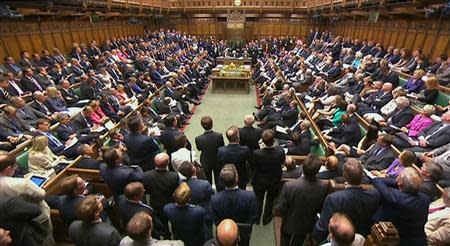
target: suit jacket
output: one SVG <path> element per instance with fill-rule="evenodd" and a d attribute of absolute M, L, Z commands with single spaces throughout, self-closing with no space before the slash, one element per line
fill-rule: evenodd
<path fill-rule="evenodd" d="M 101 176 L 111 189 L 115 199 L 117 201 L 119 195 L 123 194 L 124 189 L 127 184 L 131 182 L 137 181 L 141 181 L 143 177 L 143 173 L 140 167 L 133 168 L 126 166 L 120 165 L 122 166 L 116 166 L 111 168 L 101 164 L 100 169 L 100 174 Z"/>
<path fill-rule="evenodd" d="M 303 172 L 301 168 L 297 166 L 293 167 L 295 168 L 289 169 L 288 169 L 282 172 L 282 179 L 297 179 L 301 177 Z"/>
<path fill-rule="evenodd" d="M 42 225 L 32 219 L 34 219 L 41 214 L 40 207 L 25 200 L 18 196 L 3 196 L 0 200 L 0 210 L 5 212 L 0 213 L 0 227 L 10 231 L 13 241 L 11 245 L 17 245 L 38 246 L 43 244 L 46 232 Z"/>
<path fill-rule="evenodd" d="M 58 201 L 57 202 L 58 206 L 59 214 L 63 222 L 68 226 L 74 221 L 78 219 L 75 213 L 76 208 L 80 202 L 87 198 L 83 195 L 76 196 L 70 197 L 66 195 L 62 195 L 58 197 Z"/>
<path fill-rule="evenodd" d="M 126 226 L 133 216 L 137 213 L 142 211 L 152 215 L 154 214 L 154 210 L 149 206 L 144 203 L 140 203 L 128 200 L 125 196 L 126 195 L 120 195 L 118 199 L 117 203 L 122 224 L 122 225 Z"/>
<path fill-rule="evenodd" d="M 179 182 L 179 176 L 174 172 L 166 170 L 158 169 L 152 169 L 154 170 L 146 171 L 143 175 L 142 182 L 145 188 L 147 194 L 149 194 L 151 198 L 149 203 L 151 207 L 155 209 L 159 213 L 161 213 L 164 206 L 169 203 L 173 202 L 173 193 L 178 186 Z"/>
<path fill-rule="evenodd" d="M 415 114 L 414 113 L 410 107 L 407 108 L 401 111 L 396 110 L 390 119 L 391 124 L 400 128 L 406 125 L 413 119 Z"/>
<path fill-rule="evenodd" d="M 182 134 L 178 129 L 171 127 L 169 127 L 161 132 L 161 136 L 159 137 L 159 141 L 163 144 L 169 156 L 178 149 L 175 142 L 175 138 L 178 136 L 182 135 Z"/>
<path fill-rule="evenodd" d="M 205 210 L 201 207 L 188 204 L 188 205 L 182 207 L 176 206 L 173 202 L 164 206 L 164 213 L 171 223 L 171 227 L 174 234 L 174 238 L 180 240 L 184 242 L 186 246 L 194 246 L 203 245 L 205 240 L 203 236 L 203 227 L 205 215 Z"/>
<path fill-rule="evenodd" d="M 17 117 L 31 125 L 35 125 L 38 119 L 41 118 L 46 118 L 47 116 L 43 113 L 35 109 L 29 105 L 25 105 L 22 109 L 17 108 L 17 114 L 16 112 Z"/>
<path fill-rule="evenodd" d="M 104 246 L 119 245 L 121 239 L 121 235 L 119 233 L 112 225 L 105 223 L 99 222 L 95 222 L 89 223 L 77 220 L 70 225 L 68 232 L 70 237 L 76 246 Z"/>
<path fill-rule="evenodd" d="M 252 126 L 245 126 L 241 128 L 239 128 L 240 144 L 242 146 L 247 146 L 250 150 L 252 153 L 255 149 L 259 149 L 259 141 L 261 137 L 262 131 L 263 130 L 259 128 L 255 128 Z"/>
<path fill-rule="evenodd" d="M 440 196 L 441 195 L 439 190 L 437 189 L 436 185 L 432 180 L 428 179 L 424 179 L 424 181 L 421 187 L 421 191 L 427 195 L 430 199 L 430 201 L 434 201 L 438 199 Z"/>
<path fill-rule="evenodd" d="M 62 96 L 64 100 L 67 104 L 69 106 L 75 105 L 79 100 L 77 95 L 75 93 L 73 89 L 69 88 L 68 90 L 60 88 L 62 89 L 58 90 L 61 92 L 61 96 Z"/>
<path fill-rule="evenodd" d="M 316 214 L 321 211 L 328 191 L 328 182 L 317 180 L 319 179 L 310 180 L 302 177 L 294 181 L 290 181 L 285 183 L 282 189 L 276 208 L 282 216 L 282 222 L 281 229 L 282 233 L 293 234 L 303 237 L 308 233 L 309 233 L 313 230 L 316 219 Z"/>
<path fill-rule="evenodd" d="M 224 219 L 229 218 L 237 223 L 241 223 L 254 224 L 258 220 L 257 209 L 257 201 L 254 192 L 244 190 L 236 188 L 237 189 L 226 189 L 212 196 L 211 201 L 213 220 L 214 224 L 217 225 Z"/>
<path fill-rule="evenodd" d="M 277 147 L 267 147 L 254 151 L 252 157 L 252 163 L 254 171 L 253 180 L 253 185 L 257 186 L 262 185 L 276 185 L 280 182 L 282 173 L 282 165 L 284 164 L 285 158 L 284 150 L 279 146 Z"/>
<path fill-rule="evenodd" d="M 23 90 L 26 91 L 33 92 L 37 91 L 41 91 L 43 90 L 43 86 L 38 83 L 36 79 L 32 78 L 39 84 L 40 88 L 31 81 L 33 80 L 25 76 L 20 80 L 21 88 L 25 89 Z"/>
<path fill-rule="evenodd" d="M 355 227 L 355 232 L 360 234 L 366 237 L 370 232 L 370 226 L 372 225 L 371 218 L 379 207 L 380 195 L 376 189 L 363 190 L 361 187 L 350 187 L 340 191 L 334 192 L 328 195 L 325 201 L 320 217 L 315 226 L 312 236 L 316 243 L 321 243 L 328 235 L 328 223 L 334 212 L 340 212 L 348 215 Z"/>
<path fill-rule="evenodd" d="M 153 138 L 149 136 L 144 135 L 140 133 L 132 133 L 123 140 L 128 150 L 128 154 L 130 158 L 131 163 L 141 166 L 144 171 L 149 170 L 154 168 L 154 157 L 159 151 L 159 146 Z"/>
<path fill-rule="evenodd" d="M 413 194 L 402 192 L 396 188 L 395 180 L 387 178 L 377 178 L 372 180 L 373 184 L 379 192 L 382 198 L 381 206 L 378 215 L 375 219 L 378 221 L 384 220 L 391 221 L 399 232 L 400 240 L 400 245 L 406 245 L 410 246 L 417 245 L 426 245 L 426 236 L 424 230 L 425 223 L 427 222 L 428 210 L 430 200 L 428 196 L 421 192 Z"/>
<path fill-rule="evenodd" d="M 45 115 L 48 116 L 52 115 L 52 113 L 49 108 L 44 104 L 46 103 L 41 104 L 34 100 L 30 105 L 31 107 Z"/>
<path fill-rule="evenodd" d="M 86 129 L 90 129 L 93 125 L 93 123 L 90 118 L 89 116 L 88 118 L 84 117 L 81 113 L 75 116 L 72 121 L 71 126 L 76 132 L 81 131 Z"/>
<path fill-rule="evenodd" d="M 392 162 L 395 158 L 395 156 L 396 156 L 390 146 L 383 149 L 378 144 L 374 144 L 371 148 L 362 155 L 359 159 L 362 163 L 364 167 L 370 171 L 375 170 L 381 171 L 382 170 L 387 168 Z"/>
<path fill-rule="evenodd" d="M 82 82 L 80 86 L 80 99 L 84 99 L 95 100 L 98 98 L 97 92 L 94 87 L 93 88 L 90 84 L 83 82 Z"/>
<path fill-rule="evenodd" d="M 199 151 L 201 151 L 200 160 L 203 167 L 208 170 L 216 170 L 220 167 L 217 155 L 219 147 L 224 146 L 224 142 L 222 134 L 217 132 L 211 131 L 206 131 L 202 135 L 195 137 L 195 143 Z"/>
<path fill-rule="evenodd" d="M 428 141 L 428 143 L 427 147 L 432 148 L 436 148 L 444 145 L 450 142 L 450 126 L 448 125 L 443 128 L 439 128 L 443 125 L 442 124 L 441 122 L 436 122 L 431 125 L 419 133 L 419 137 L 422 136 Z"/>
<path fill-rule="evenodd" d="M 190 178 L 185 181 L 190 188 L 192 193 L 190 203 L 201 206 L 206 209 L 205 210 L 206 214 L 208 218 L 211 218 L 211 196 L 216 193 L 215 192 L 211 185 L 208 181 L 204 180 L 201 180 L 196 177 L 192 177 Z"/>
<path fill-rule="evenodd" d="M 89 169 L 94 169 L 98 170 L 99 169 L 102 162 L 99 161 L 92 158 L 85 157 L 81 157 L 83 158 L 78 162 L 77 162 L 75 166 L 78 168 Z"/>
<path fill-rule="evenodd" d="M 338 169 L 334 169 L 336 170 L 327 170 L 317 173 L 316 176 L 318 179 L 333 179 L 338 176 Z"/>
<path fill-rule="evenodd" d="M 239 183 L 246 183 L 249 178 L 247 162 L 249 159 L 251 154 L 247 146 L 241 146 L 237 144 L 228 144 L 230 145 L 219 147 L 217 155 L 220 165 L 220 169 L 226 164 L 234 164 L 237 170 L 239 178 Z"/>
<path fill-rule="evenodd" d="M 358 123 L 341 123 L 338 127 L 334 128 L 333 129 L 330 134 L 332 137 L 332 142 L 333 142 L 338 146 L 342 144 L 345 144 L 349 146 L 357 146 L 362 137 L 361 136 L 361 131 L 360 131 Z"/>
<path fill-rule="evenodd" d="M 17 136 L 24 133 L 29 133 L 30 129 L 30 126 L 24 121 L 19 118 L 12 119 L 5 116 L 7 115 L 0 115 L 0 123 L 2 135 L 9 136 Z"/>

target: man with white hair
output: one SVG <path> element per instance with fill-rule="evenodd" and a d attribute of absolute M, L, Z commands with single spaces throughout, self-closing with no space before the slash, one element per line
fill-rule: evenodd
<path fill-rule="evenodd" d="M 430 199 L 426 194 L 419 192 L 422 185 L 423 181 L 419 173 L 413 167 L 406 167 L 395 180 L 390 178 L 376 178 L 372 180 L 373 185 L 379 192 L 382 198 L 381 206 L 375 217 L 375 221 L 391 221 L 399 232 L 400 240 L 400 245 L 426 245 L 426 235 L 424 229 L 425 223 L 427 222 L 428 210 Z"/>
<path fill-rule="evenodd" d="M 396 110 L 393 113 L 389 118 L 384 118 L 387 120 L 381 120 L 378 124 L 382 127 L 381 129 L 386 132 L 390 132 L 392 128 L 393 129 L 399 129 L 406 125 L 413 119 L 415 115 L 410 106 L 410 103 L 408 98 L 404 96 L 400 96 L 395 99 L 396 106 Z"/>
<path fill-rule="evenodd" d="M 259 141 L 261 137 L 262 131 L 262 129 L 258 128 L 254 128 L 253 126 L 255 119 L 253 115 L 250 114 L 245 116 L 244 121 L 244 126 L 240 128 L 239 127 L 240 145 L 249 147 L 251 154 L 255 149 L 259 149 Z"/>

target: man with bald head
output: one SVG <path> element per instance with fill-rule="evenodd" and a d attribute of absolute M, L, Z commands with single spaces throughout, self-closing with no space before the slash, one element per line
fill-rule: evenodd
<path fill-rule="evenodd" d="M 224 146 L 224 142 L 222 134 L 218 132 L 212 131 L 213 125 L 213 119 L 209 116 L 203 116 L 201 119 L 201 126 L 205 131 L 202 135 L 195 137 L 195 143 L 198 150 L 201 151 L 200 160 L 201 163 L 206 176 L 210 184 L 212 184 L 212 172 L 214 175 L 214 179 L 217 184 L 220 171 L 220 166 L 218 161 L 217 154 L 219 147 Z"/>
<path fill-rule="evenodd" d="M 239 242 L 239 232 L 237 224 L 231 219 L 225 219 L 221 221 L 217 227 L 216 236 L 216 238 L 210 240 L 205 243 L 204 246 L 237 246 Z"/>
<path fill-rule="evenodd" d="M 338 176 L 338 168 L 339 162 L 337 157 L 335 156 L 328 156 L 326 160 L 325 166 L 319 170 L 319 173 L 315 176 L 319 179 L 333 179 Z"/>
<path fill-rule="evenodd" d="M 226 136 L 229 142 L 227 146 L 220 147 L 217 154 L 221 169 L 225 164 L 234 164 L 237 170 L 239 178 L 238 185 L 240 189 L 246 189 L 247 184 L 249 180 L 248 161 L 250 157 L 251 153 L 249 147 L 239 145 L 240 137 L 238 128 L 232 125 L 226 132 Z M 218 191 L 223 190 L 224 186 L 219 183 L 217 189 Z"/>
<path fill-rule="evenodd" d="M 245 146 L 247 146 L 250 150 L 252 153 L 255 149 L 259 149 L 259 141 L 261 137 L 262 131 L 262 129 L 258 128 L 254 128 L 253 126 L 255 119 L 253 115 L 250 114 L 245 116 L 244 121 L 244 126 L 241 128 L 239 128 L 240 141 L 240 145 Z"/>
<path fill-rule="evenodd" d="M 391 83 L 384 83 L 381 88 L 381 90 L 377 90 L 364 99 L 362 103 L 357 103 L 358 109 L 358 114 L 363 115 L 367 113 L 376 113 L 380 114 L 381 112 L 381 108 L 394 98 L 393 97 L 392 93 L 393 87 Z"/>
<path fill-rule="evenodd" d="M 344 214 L 340 213 L 334 213 L 331 219 L 330 218 L 329 229 L 330 233 L 329 238 L 330 238 L 330 242 L 322 245 L 331 246 L 363 246 L 365 241 L 364 237 L 359 234 L 355 233 L 355 229 L 352 223 L 348 217 Z"/>
<path fill-rule="evenodd" d="M 146 193 L 150 195 L 151 199 L 149 204 L 155 211 L 162 223 L 164 227 L 164 233 L 165 238 L 170 235 L 167 218 L 163 215 L 163 207 L 167 204 L 173 202 L 173 198 L 172 194 L 178 186 L 179 180 L 179 176 L 174 172 L 168 170 L 168 166 L 170 162 L 168 154 L 164 153 L 160 153 L 155 156 L 154 160 L 156 168 L 150 171 L 146 171 L 143 175 L 142 183 L 143 183 Z"/>

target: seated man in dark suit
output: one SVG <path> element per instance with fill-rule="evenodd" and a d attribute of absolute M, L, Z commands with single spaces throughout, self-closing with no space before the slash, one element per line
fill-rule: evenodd
<path fill-rule="evenodd" d="M 244 119 L 244 126 L 241 128 L 239 128 L 239 132 L 240 140 L 239 144 L 242 146 L 247 146 L 249 149 L 251 153 L 256 149 L 260 149 L 259 143 L 260 137 L 261 139 L 262 129 L 258 128 L 254 128 L 253 126 L 255 119 L 253 115 L 246 115 Z"/>
<path fill-rule="evenodd" d="M 101 214 L 103 210 L 103 207 L 101 203 L 95 195 L 90 195 L 80 202 L 76 208 L 76 216 L 79 220 L 73 221 L 69 228 L 68 234 L 76 246 L 96 246 L 119 245 L 121 238 L 121 236 L 117 230 L 111 225 L 107 223 L 101 222 Z"/>
<path fill-rule="evenodd" d="M 436 188 L 436 183 L 440 180 L 443 172 L 442 166 L 433 161 L 428 161 L 423 163 L 421 169 L 420 173 L 421 173 L 423 179 L 423 183 L 421 187 L 421 192 L 422 192 L 428 195 L 430 199 L 430 201 L 434 201 L 438 199 L 441 195 L 437 187 Z"/>
<path fill-rule="evenodd" d="M 218 149 L 224 145 L 223 137 L 221 133 L 215 132 L 212 130 L 213 124 L 212 118 L 208 116 L 201 117 L 201 125 L 205 131 L 202 135 L 195 137 L 195 142 L 197 149 L 201 151 L 200 159 L 200 163 L 201 163 L 206 176 L 210 184 L 212 184 L 212 174 L 214 174 L 214 179 L 217 185 L 218 178 L 220 171 L 220 167 L 217 155 Z"/>
<path fill-rule="evenodd" d="M 282 179 L 296 179 L 301 177 L 303 172 L 302 173 L 302 169 L 296 165 L 296 161 L 292 159 L 293 158 L 287 156 L 285 160 L 284 165 L 286 169 L 282 173 Z"/>
<path fill-rule="evenodd" d="M 375 217 L 375 222 L 380 221 L 391 221 L 399 233 L 400 239 L 400 245 L 427 245 L 426 236 L 424 231 L 424 227 L 427 221 L 428 211 L 430 200 L 428 196 L 419 191 L 423 181 L 418 172 L 411 167 L 406 167 L 395 180 L 390 178 L 376 178 L 372 180 L 373 185 L 379 192 L 382 198 L 381 206 Z"/>
<path fill-rule="evenodd" d="M 122 194 L 126 185 L 131 182 L 137 181 L 141 181 L 143 176 L 142 168 L 138 167 L 123 166 L 122 150 L 114 148 L 110 148 L 103 153 L 103 161 L 107 164 L 100 166 L 100 174 L 103 179 L 107 185 L 111 188 L 115 200 L 117 201 L 118 197 Z"/>
<path fill-rule="evenodd" d="M 93 110 L 92 109 L 90 106 L 87 106 L 83 108 L 81 112 L 74 117 L 71 123 L 71 127 L 76 131 L 85 131 L 87 128 L 89 131 L 94 127 L 94 123 L 91 121 L 90 116 L 91 115 Z"/>
<path fill-rule="evenodd" d="M 90 169 L 97 169 L 97 171 L 100 167 L 101 161 L 97 160 L 93 158 L 94 152 L 91 145 L 86 144 L 81 144 L 77 149 L 77 153 L 82 156 L 80 160 L 75 164 L 77 168 Z"/>
<path fill-rule="evenodd" d="M 33 93 L 33 100 L 30 105 L 31 107 L 45 115 L 46 115 L 46 117 L 53 121 L 56 117 L 57 116 L 57 112 L 53 113 L 51 111 L 47 106 L 46 103 L 46 97 L 44 93 L 40 91 L 37 91 Z"/>
<path fill-rule="evenodd" d="M 56 130 L 59 139 L 63 141 L 67 141 L 71 139 L 76 137 L 77 139 L 80 143 L 84 143 L 91 144 L 95 138 L 97 138 L 99 134 L 98 133 L 94 133 L 88 128 L 79 129 L 75 130 L 72 126 L 71 121 L 71 119 L 69 115 L 65 113 L 60 113 L 57 115 L 57 119 L 59 123 L 59 125 Z"/>
<path fill-rule="evenodd" d="M 125 137 L 124 142 L 127 148 L 128 155 L 132 164 L 140 166 L 144 171 L 150 170 L 155 167 L 154 163 L 154 159 L 155 155 L 160 151 L 160 147 L 155 140 L 151 137 L 142 133 L 144 126 L 141 118 L 137 116 L 132 118 L 128 122 L 128 126 L 131 131 L 129 136 Z"/>
<path fill-rule="evenodd" d="M 359 157 L 359 159 L 365 168 L 370 171 L 375 170 L 380 171 L 386 169 L 392 162 L 395 158 L 395 155 L 391 147 L 392 141 L 392 136 L 387 134 L 382 134 L 378 136 L 376 144 L 372 145 L 363 155 Z"/>
<path fill-rule="evenodd" d="M 349 158 L 344 165 L 343 170 L 343 175 L 348 184 L 344 190 L 334 192 L 328 195 L 325 201 L 319 220 L 318 220 L 312 233 L 313 240 L 317 243 L 324 241 L 329 234 L 328 229 L 329 220 L 335 212 L 345 213 L 355 225 L 355 231 L 365 237 L 370 233 L 371 219 L 378 207 L 380 198 L 378 191 L 374 189 L 364 190 L 361 186 L 361 182 L 364 174 L 362 165 L 355 159 Z"/>
<path fill-rule="evenodd" d="M 220 147 L 217 154 L 220 165 L 222 167 L 226 164 L 234 164 L 237 170 L 239 177 L 238 184 L 239 188 L 245 190 L 250 177 L 248 163 L 251 154 L 248 147 L 239 145 L 240 138 L 238 128 L 234 127 L 230 127 L 226 132 L 226 136 L 229 142 L 227 146 Z M 218 182 L 217 190 L 219 191 L 224 188 L 222 183 Z"/>
<path fill-rule="evenodd" d="M 155 156 L 155 169 L 151 170 L 145 172 L 143 176 L 142 182 L 144 186 L 146 193 L 150 195 L 151 199 L 149 204 L 155 211 L 162 223 L 164 227 L 164 237 L 170 237 L 170 233 L 168 227 L 168 223 L 167 219 L 164 215 L 163 211 L 163 207 L 167 204 L 173 202 L 173 198 L 172 194 L 178 186 L 179 180 L 179 176 L 174 172 L 168 170 L 169 156 L 165 153 L 160 153 Z"/>
<path fill-rule="evenodd" d="M 316 214 L 321 211 L 325 199 L 328 192 L 328 183 L 317 179 L 316 175 L 322 164 L 318 156 L 309 155 L 305 160 L 302 166 L 304 174 L 302 177 L 294 181 L 286 182 L 283 187 L 281 193 L 278 203 L 276 206 L 276 211 L 282 216 L 281 235 L 281 246 L 298 245 L 302 245 L 307 234 L 311 232 L 316 221 Z"/>
<path fill-rule="evenodd" d="M 204 208 L 190 204 L 191 196 L 191 191 L 188 185 L 183 181 L 178 187 L 173 194 L 175 203 L 170 203 L 164 206 L 163 210 L 165 215 L 171 223 L 171 226 L 175 239 L 182 240 L 186 246 L 194 246 L 201 245 L 205 242 L 204 235 L 204 226 L 205 212 Z"/>
<path fill-rule="evenodd" d="M 241 227 L 246 229 L 251 232 L 252 225 L 258 221 L 258 214 L 257 212 L 258 206 L 255 194 L 252 192 L 243 190 L 238 187 L 238 174 L 236 169 L 233 164 L 228 164 L 223 167 L 220 174 L 220 178 L 225 186 L 225 190 L 221 191 L 211 197 L 211 202 L 213 221 L 216 226 L 224 219 L 231 219 L 240 225 Z M 247 235 L 241 235 L 241 245 L 249 245 L 251 234 Z"/>
<path fill-rule="evenodd" d="M 391 101 L 393 97 L 392 92 L 392 84 L 390 83 L 386 83 L 382 85 L 381 90 L 378 90 L 374 92 L 369 96 L 365 99 L 364 99 L 362 103 L 357 103 L 358 108 L 358 112 L 361 116 L 367 113 L 380 113 L 381 108 L 385 105 L 390 101 Z"/>
<path fill-rule="evenodd" d="M 178 172 L 186 178 L 185 182 L 191 190 L 192 194 L 190 203 L 194 205 L 199 205 L 205 209 L 205 225 L 204 232 L 205 240 L 209 240 L 213 237 L 212 232 L 212 224 L 211 197 L 215 192 L 211 185 L 208 181 L 198 179 L 196 175 L 196 169 L 193 164 L 188 161 L 184 161 L 178 168 Z"/>

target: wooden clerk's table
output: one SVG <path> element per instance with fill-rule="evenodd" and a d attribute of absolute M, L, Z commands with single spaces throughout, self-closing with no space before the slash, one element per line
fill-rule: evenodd
<path fill-rule="evenodd" d="M 218 57 L 216 60 L 217 66 L 212 71 L 211 77 L 212 81 L 212 93 L 219 93 L 242 94 L 248 94 L 250 90 L 249 89 L 249 85 L 251 77 L 251 59 L 245 58 Z M 221 74 L 221 70 L 224 65 L 228 65 L 232 63 L 238 67 L 242 65 L 246 66 L 245 71 L 239 72 L 231 72 L 228 76 Z"/>

